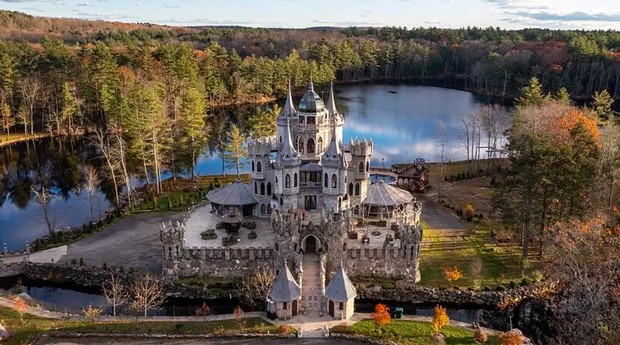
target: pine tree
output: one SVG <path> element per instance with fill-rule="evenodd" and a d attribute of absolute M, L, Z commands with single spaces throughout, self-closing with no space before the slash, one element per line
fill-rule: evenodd
<path fill-rule="evenodd" d="M 522 95 L 521 97 L 517 98 L 516 103 L 520 106 L 525 106 L 530 105 L 541 106 L 548 97 L 544 95 L 542 91 L 542 87 L 539 81 L 535 76 L 529 79 L 529 84 L 521 89 Z"/>
<path fill-rule="evenodd" d="M 230 130 L 228 139 L 223 149 L 222 156 L 225 161 L 228 168 L 236 168 L 237 177 L 240 177 L 240 171 L 245 165 L 245 160 L 248 155 L 247 147 L 244 146 L 245 139 L 240 132 L 236 125 L 232 125 Z"/>
<path fill-rule="evenodd" d="M 570 94 L 566 88 L 565 87 L 561 87 L 558 91 L 556 95 L 555 100 L 559 103 L 567 105 L 572 105 L 572 100 L 571 102 Z"/>
<path fill-rule="evenodd" d="M 10 134 L 10 129 L 15 125 L 16 121 L 14 117 L 12 116 L 11 109 L 8 103 L 4 102 L 0 104 L 0 129 L 4 131 L 6 134 Z"/>
<path fill-rule="evenodd" d="M 180 113 L 181 126 L 180 131 L 181 132 L 180 141 L 183 150 L 189 153 L 191 157 L 191 178 L 194 179 L 196 158 L 199 151 L 203 149 L 207 139 L 205 128 L 205 117 L 206 103 L 204 96 L 203 88 L 193 88 L 188 89 L 183 95 Z"/>
<path fill-rule="evenodd" d="M 612 106 L 614 100 L 606 89 L 603 90 L 595 92 L 593 96 L 592 108 L 598 115 L 600 120 L 607 120 L 613 115 Z"/>

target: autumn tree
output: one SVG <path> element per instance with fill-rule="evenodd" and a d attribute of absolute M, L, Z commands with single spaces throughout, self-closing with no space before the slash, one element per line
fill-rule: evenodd
<path fill-rule="evenodd" d="M 228 168 L 235 168 L 236 170 L 237 177 L 240 177 L 240 171 L 245 165 L 245 160 L 248 155 L 247 147 L 244 145 L 245 139 L 242 135 L 237 126 L 233 124 L 230 129 L 228 139 L 225 144 L 222 151 L 222 156 L 225 161 Z"/>
<path fill-rule="evenodd" d="M 135 280 L 131 286 L 131 302 L 134 309 L 143 311 L 144 316 L 146 317 L 149 309 L 159 306 L 165 299 L 165 294 L 161 282 L 154 276 L 150 274 L 146 274 Z"/>
<path fill-rule="evenodd" d="M 5 132 L 8 135 L 11 129 L 16 123 L 16 121 L 12 114 L 10 105 L 6 102 L 0 102 L 0 130 Z"/>
<path fill-rule="evenodd" d="M 449 321 L 449 317 L 448 317 L 446 308 L 445 308 L 438 305 L 434 308 L 434 313 L 432 321 L 433 330 L 435 334 L 439 334 L 440 333 L 442 328 L 447 325 Z"/>
<path fill-rule="evenodd" d="M 28 310 L 28 306 L 24 299 L 18 296 L 14 298 L 13 303 L 13 309 L 18 312 L 22 326 L 24 323 L 24 316 L 27 310 Z"/>
<path fill-rule="evenodd" d="M 243 309 L 239 306 L 236 306 L 233 312 L 237 326 L 240 329 L 242 329 L 244 325 L 244 323 L 243 319 L 244 313 Z"/>
<path fill-rule="evenodd" d="M 376 327 L 381 331 L 382 327 L 391 323 L 391 318 L 388 307 L 384 304 L 376 304 L 375 307 L 374 311 L 371 315 L 371 316 L 375 323 Z"/>
<path fill-rule="evenodd" d="M 494 205 L 501 213 L 505 223 L 520 233 L 524 257 L 528 257 L 530 240 L 538 239 L 539 256 L 543 253 L 545 228 L 559 219 L 577 217 L 585 212 L 590 196 L 590 187 L 596 174 L 598 158 L 600 154 L 599 134 L 595 119 L 584 110 L 568 106 L 552 101 L 546 101 L 544 106 L 529 105 L 517 107 L 508 136 L 509 141 L 508 148 L 511 163 L 504 180 L 498 187 L 494 196 Z"/>
<path fill-rule="evenodd" d="M 500 345 L 522 345 L 523 343 L 523 336 L 520 334 L 516 332 L 500 332 L 497 336 L 500 342 Z"/>
<path fill-rule="evenodd" d="M 455 284 L 454 283 L 462 277 L 462 274 L 456 266 L 451 267 L 447 266 L 447 267 L 442 268 L 442 272 L 444 276 L 444 277 L 448 282 L 451 287 Z"/>

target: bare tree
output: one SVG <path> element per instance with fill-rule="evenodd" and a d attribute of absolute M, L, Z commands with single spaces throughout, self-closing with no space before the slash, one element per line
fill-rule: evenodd
<path fill-rule="evenodd" d="M 35 197 L 36 202 L 39 206 L 41 210 L 42 214 L 42 219 L 36 219 L 44 224 L 47 228 L 50 235 L 54 235 L 54 230 L 58 221 L 60 217 L 60 210 L 55 210 L 51 207 L 50 203 L 54 196 L 54 195 L 50 193 L 48 189 L 42 186 L 39 189 L 33 186 L 31 189 Z"/>
<path fill-rule="evenodd" d="M 100 183 L 99 175 L 97 171 L 93 166 L 88 165 L 83 167 L 84 181 L 85 188 L 88 194 L 90 215 L 91 219 L 93 218 L 93 199 Z"/>
<path fill-rule="evenodd" d="M 129 298 L 128 292 L 124 285 L 116 274 L 112 273 L 110 276 L 110 280 L 104 283 L 102 287 L 103 291 L 103 295 L 108 305 L 112 306 L 113 312 L 113 316 L 116 316 L 117 308 L 127 302 Z"/>
<path fill-rule="evenodd" d="M 34 132 L 34 114 L 36 102 L 38 97 L 41 90 L 40 79 L 30 76 L 23 79 L 19 85 L 19 89 L 22 95 L 22 99 L 24 100 L 29 116 L 30 132 L 32 135 Z"/>
<path fill-rule="evenodd" d="M 257 301 L 264 301 L 275 280 L 275 276 L 272 271 L 262 267 L 254 270 L 251 274 L 243 276 L 238 286 L 238 296 L 244 303 L 256 307 L 260 303 Z"/>
<path fill-rule="evenodd" d="M 137 310 L 142 310 L 146 318 L 149 309 L 159 306 L 165 299 L 165 294 L 161 282 L 154 276 L 150 274 L 147 274 L 134 281 L 134 282 L 131 288 L 132 294 L 131 299 L 133 308 Z"/>
<path fill-rule="evenodd" d="M 114 189 L 115 197 L 115 203 L 117 207 L 120 206 L 120 200 L 118 192 L 118 184 L 116 171 L 114 159 L 112 152 L 112 146 L 109 139 L 106 135 L 104 130 L 100 128 L 96 128 L 94 131 L 94 135 L 91 139 L 94 145 L 98 148 L 106 163 L 108 170 L 108 172 L 112 180 Z"/>

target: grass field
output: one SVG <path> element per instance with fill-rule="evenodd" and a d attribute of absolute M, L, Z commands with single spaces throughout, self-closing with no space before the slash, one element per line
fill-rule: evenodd
<path fill-rule="evenodd" d="M 6 344 L 28 344 L 35 338 L 51 331 L 64 331 L 84 333 L 103 333 L 111 335 L 118 334 L 173 334 L 196 335 L 213 333 L 226 334 L 230 332 L 241 333 L 277 333 L 279 328 L 260 318 L 245 318 L 241 320 L 243 326 L 239 327 L 236 320 L 193 322 L 138 322 L 132 321 L 102 322 L 75 321 L 47 319 L 26 314 L 22 325 L 18 313 L 11 309 L 4 307 L 0 307 L 0 321 L 13 336 Z"/>
<path fill-rule="evenodd" d="M 407 345 L 425 345 L 432 344 L 431 336 L 433 333 L 432 323 L 420 321 L 394 320 L 380 331 L 377 330 L 373 320 L 362 320 L 349 327 L 337 326 L 331 330 L 335 332 L 350 334 L 356 334 L 378 339 L 392 341 L 398 344 Z M 442 328 L 442 332 L 448 345 L 470 345 L 481 344 L 473 339 L 474 330 L 451 326 L 446 326 Z M 500 343 L 497 338 L 493 336 L 489 336 L 489 341 L 485 344 L 492 345 L 496 345 Z"/>

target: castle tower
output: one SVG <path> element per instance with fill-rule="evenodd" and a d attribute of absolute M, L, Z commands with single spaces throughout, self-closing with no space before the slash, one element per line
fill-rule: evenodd
<path fill-rule="evenodd" d="M 182 255 L 184 232 L 182 225 L 178 220 L 174 222 L 170 221 L 168 223 L 162 222 L 160 232 L 160 240 L 163 245 L 163 276 L 176 277 L 178 274 L 178 265 Z"/>
<path fill-rule="evenodd" d="M 287 125 L 282 144 L 278 153 L 274 171 L 275 191 L 276 199 L 280 199 L 276 208 L 281 212 L 298 208 L 297 201 L 297 196 L 299 193 L 299 169 L 301 164 L 301 160 L 297 151 L 294 147 L 292 141 L 289 121 L 287 118 Z"/>
<path fill-rule="evenodd" d="M 345 199 L 347 182 L 347 171 L 348 165 L 341 142 L 337 142 L 337 137 L 336 128 L 334 127 L 331 141 L 327 149 L 323 155 L 321 161 L 323 168 L 323 186 L 322 190 L 324 195 L 323 201 L 324 209 L 333 213 L 340 212 L 348 208 L 348 198 Z"/>
<path fill-rule="evenodd" d="M 286 100 L 285 105 L 281 112 L 278 116 L 277 121 L 277 146 L 281 148 L 283 145 L 287 130 L 287 126 L 289 122 L 293 123 L 297 123 L 297 112 L 294 106 L 292 96 L 291 85 L 289 80 Z"/>
<path fill-rule="evenodd" d="M 259 139 L 257 140 L 250 140 L 248 143 L 248 152 L 251 163 L 251 176 L 252 180 L 251 185 L 251 189 L 253 189 L 254 196 L 259 202 L 254 211 L 254 215 L 262 217 L 267 217 L 270 210 L 270 202 L 273 194 L 274 186 L 270 178 L 270 168 L 269 161 L 272 148 L 272 144 L 269 140 Z"/>
<path fill-rule="evenodd" d="M 268 305 L 267 308 L 269 313 L 274 313 L 279 319 L 287 319 L 298 314 L 299 301 L 301 296 L 301 288 L 292 275 L 285 260 L 284 264 L 279 273 L 274 284 L 268 293 L 267 300 Z"/>
<path fill-rule="evenodd" d="M 356 290 L 346 273 L 342 264 L 340 266 L 330 281 L 325 290 L 325 296 L 328 302 L 327 305 L 328 310 L 327 313 L 336 319 L 341 319 L 343 320 L 348 319 L 353 315 L 354 309 L 354 300 L 357 295 Z"/>
<path fill-rule="evenodd" d="M 327 109 L 329 113 L 330 119 L 330 125 L 335 128 L 336 142 L 343 142 L 343 138 L 344 118 L 338 111 L 335 104 L 335 95 L 333 89 L 333 81 L 330 85 L 330 91 L 327 105 Z"/>
<path fill-rule="evenodd" d="M 368 141 L 364 138 L 360 143 L 357 138 L 354 140 L 350 140 L 349 147 L 352 159 L 349 168 L 349 181 L 347 187 L 348 194 L 357 202 L 363 200 L 366 196 L 370 179 L 370 160 L 373 150 L 373 140 Z"/>

